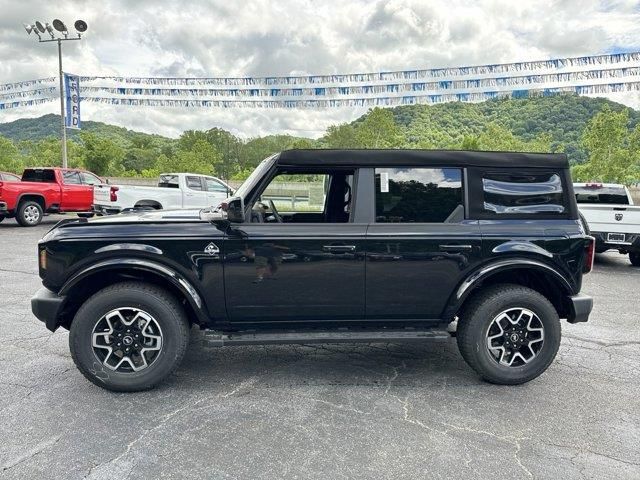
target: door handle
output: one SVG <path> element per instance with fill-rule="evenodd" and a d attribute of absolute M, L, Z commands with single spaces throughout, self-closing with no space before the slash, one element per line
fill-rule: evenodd
<path fill-rule="evenodd" d="M 324 252 L 335 253 L 352 253 L 356 251 L 356 246 L 354 245 L 326 245 L 322 247 Z"/>
<path fill-rule="evenodd" d="M 439 245 L 440 250 L 444 252 L 470 252 L 472 249 L 472 245 L 462 244 L 454 244 L 450 245 Z"/>

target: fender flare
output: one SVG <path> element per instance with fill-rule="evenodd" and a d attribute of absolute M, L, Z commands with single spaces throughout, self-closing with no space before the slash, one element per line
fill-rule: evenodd
<path fill-rule="evenodd" d="M 209 320 L 204 312 L 204 303 L 201 296 L 196 289 L 185 277 L 175 270 L 165 265 L 155 261 L 139 258 L 125 258 L 117 257 L 107 259 L 88 266 L 77 272 L 65 282 L 58 293 L 61 296 L 65 296 L 80 282 L 92 275 L 99 272 L 123 268 L 133 270 L 143 271 L 156 274 L 166 279 L 182 293 L 198 316 L 201 322 L 203 321 L 208 322 Z"/>
<path fill-rule="evenodd" d="M 534 269 L 540 272 L 550 275 L 560 283 L 566 295 L 571 295 L 573 288 L 570 282 L 566 279 L 564 275 L 555 268 L 540 260 L 532 259 L 515 259 L 511 258 L 498 260 L 480 267 L 468 275 L 458 286 L 454 294 L 452 294 L 445 310 L 445 316 L 453 316 L 469 295 L 479 283 L 495 274 L 524 267 L 530 269 Z"/>

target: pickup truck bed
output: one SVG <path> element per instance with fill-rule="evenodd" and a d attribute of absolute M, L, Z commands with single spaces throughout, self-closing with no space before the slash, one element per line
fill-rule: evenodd
<path fill-rule="evenodd" d="M 612 249 L 618 250 L 621 254 L 628 254 L 633 265 L 640 266 L 640 206 L 634 206 L 631 196 L 626 188 L 620 184 L 573 184 L 579 209 L 586 221 L 591 234 L 596 240 L 596 251 L 600 253 Z"/>
<path fill-rule="evenodd" d="M 216 206 L 231 194 L 232 190 L 226 183 L 215 177 L 186 173 L 170 173 L 160 175 L 158 186 L 113 185 L 107 184 L 95 185 L 93 195 L 94 211 L 101 214 L 115 214 L 130 209 L 167 209 L 202 208 L 210 206 Z"/>
<path fill-rule="evenodd" d="M 19 224 L 23 226 L 34 226 L 40 223 L 44 214 L 49 213 L 80 212 L 91 212 L 93 184 L 103 182 L 100 178 L 89 172 L 73 169 L 49 168 L 32 168 L 24 170 L 21 182 L 10 182 L 0 181 L 0 220 L 15 217 Z"/>

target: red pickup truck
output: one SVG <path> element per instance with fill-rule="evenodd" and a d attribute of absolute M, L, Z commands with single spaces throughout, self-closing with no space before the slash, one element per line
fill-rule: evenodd
<path fill-rule="evenodd" d="M 29 168 L 24 171 L 20 182 L 10 182 L 0 181 L 0 221 L 14 217 L 21 226 L 34 226 L 40 223 L 45 213 L 81 212 L 86 213 L 91 212 L 93 201 L 93 185 L 104 183 L 102 179 L 92 173 L 77 169 L 47 168 Z"/>

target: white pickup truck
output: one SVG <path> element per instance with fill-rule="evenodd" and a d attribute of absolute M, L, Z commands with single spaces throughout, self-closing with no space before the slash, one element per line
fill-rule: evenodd
<path fill-rule="evenodd" d="M 94 211 L 99 214 L 115 214 L 127 209 L 190 209 L 216 206 L 223 200 L 232 195 L 233 189 L 223 181 L 215 177 L 188 173 L 166 173 L 159 176 L 158 187 L 144 186 L 100 184 L 94 186 Z"/>
<path fill-rule="evenodd" d="M 610 249 L 616 249 L 622 254 L 629 254 L 629 259 L 634 266 L 640 266 L 640 206 L 633 206 L 633 200 L 628 190 L 624 185 L 596 183 L 575 183 L 573 187 L 580 212 L 586 221 L 591 234 L 596 240 L 596 251 L 600 253 Z"/>

